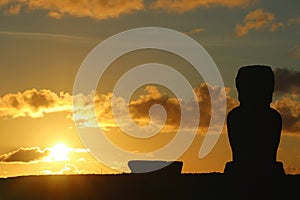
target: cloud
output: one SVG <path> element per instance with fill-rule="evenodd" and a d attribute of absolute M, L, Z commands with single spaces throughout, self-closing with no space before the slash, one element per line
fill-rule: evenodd
<path fill-rule="evenodd" d="M 300 103 L 299 99 L 300 83 L 300 72 L 290 71 L 287 73 L 282 69 L 275 69 L 276 83 L 276 92 L 278 95 L 280 90 L 281 94 L 286 90 L 287 95 L 280 96 L 272 103 L 272 107 L 279 111 L 283 120 L 283 133 L 288 134 L 299 135 L 300 131 Z M 149 108 L 155 104 L 161 104 L 165 109 L 167 114 L 166 127 L 165 132 L 170 132 L 177 130 L 181 120 L 180 115 L 181 112 L 185 113 L 189 109 L 195 109 L 188 103 L 183 103 L 181 108 L 179 105 L 179 101 L 176 99 L 160 92 L 157 87 L 151 86 L 145 87 L 146 94 L 141 96 L 137 100 L 130 102 L 130 108 L 129 108 L 132 119 L 136 121 L 139 124 L 146 124 L 150 122 L 149 113 Z M 206 133 L 208 127 L 211 119 L 211 101 L 208 87 L 213 94 L 217 103 L 221 103 L 222 92 L 224 88 L 213 86 L 204 83 L 194 89 L 194 90 L 197 97 L 200 114 L 200 118 L 199 129 L 200 133 Z M 236 99 L 229 96 L 230 88 L 225 88 L 227 105 L 226 109 L 226 113 L 235 107 L 239 105 L 238 101 Z M 192 121 L 194 120 L 193 116 L 187 116 L 187 121 Z M 292 90 L 294 93 L 290 94 Z"/>
<path fill-rule="evenodd" d="M 299 99 L 300 85 L 300 71 L 293 70 L 285 68 L 277 68 L 274 70 L 275 80 L 275 95 L 279 96 L 272 104 L 273 107 L 279 111 L 282 116 L 283 122 L 283 132 L 290 134 L 299 135 L 300 131 L 300 103 Z"/>
<path fill-rule="evenodd" d="M 300 102 L 296 100 L 298 96 L 283 96 L 282 98 L 277 100 L 272 103 L 272 107 L 273 107 L 277 110 L 278 110 L 282 117 L 283 121 L 283 132 L 287 134 L 299 135 L 300 133 Z"/>
<path fill-rule="evenodd" d="M 45 113 L 49 113 L 67 111 L 71 112 L 72 108 L 72 97 L 70 94 L 62 92 L 59 95 L 49 90 L 44 89 L 42 90 L 32 89 L 30 90 L 26 90 L 23 92 L 13 93 L 9 93 L 0 98 L 0 117 L 4 118 L 8 118 L 10 117 L 14 118 L 21 117 L 30 117 L 34 118 L 43 117 Z"/>
<path fill-rule="evenodd" d="M 0 0 L 0 6 L 3 6 L 9 3 L 9 0 Z"/>
<path fill-rule="evenodd" d="M 290 57 L 295 58 L 299 58 L 300 60 L 300 47 L 297 45 L 295 45 L 295 46 L 290 49 L 289 48 L 288 54 Z"/>
<path fill-rule="evenodd" d="M 276 18 L 274 14 L 266 11 L 260 8 L 253 11 L 247 14 L 244 19 L 244 25 L 238 24 L 235 27 L 236 36 L 241 37 L 248 35 L 248 34 L 250 30 L 255 30 L 257 31 L 266 29 L 270 32 L 274 32 L 278 30 L 279 28 L 283 28 L 284 24 L 280 22 L 276 22 Z"/>
<path fill-rule="evenodd" d="M 60 19 L 64 16 L 62 14 L 54 11 L 49 11 L 48 14 L 49 17 L 56 19 Z"/>
<path fill-rule="evenodd" d="M 7 8 L 4 13 L 7 15 L 14 15 L 18 14 L 21 10 L 21 5 L 17 4 L 18 5 L 12 5 Z M 1 3 L 0 5 L 1 7 Z"/>
<path fill-rule="evenodd" d="M 93 93 L 86 95 L 81 94 L 77 94 L 74 98 L 74 104 L 75 102 L 74 111 L 75 119 L 73 118 L 71 119 L 75 120 L 78 126 L 91 127 L 97 127 L 99 126 L 99 122 L 101 122 L 101 127 L 105 128 L 112 127 L 116 127 L 116 123 L 115 123 L 111 108 L 112 97 L 112 93 L 105 94 L 101 94 L 93 92 Z M 125 103 L 125 102 L 122 98 L 120 103 Z M 95 104 L 95 109 L 94 111 L 92 105 Z M 94 114 L 95 111 L 95 116 Z"/>
<path fill-rule="evenodd" d="M 129 107 L 122 97 L 112 98 L 112 93 L 100 94 L 95 92 L 88 95 L 79 94 L 73 97 L 69 94 L 64 92 L 56 93 L 46 89 L 40 90 L 35 89 L 27 90 L 23 92 L 11 93 L 6 94 L 0 98 L 0 117 L 4 119 L 9 118 L 17 118 L 21 117 L 40 118 L 50 113 L 66 112 L 66 118 L 76 121 L 77 125 L 91 127 L 98 127 L 100 121 L 100 126 L 107 130 L 118 126 L 113 115 L 112 110 L 111 103 L 117 105 L 119 109 L 117 116 L 125 121 L 128 107 L 129 109 L 131 118 L 139 125 L 145 125 L 149 123 L 149 109 L 155 104 L 161 105 L 165 108 L 167 115 L 166 127 L 170 130 L 176 129 L 180 123 L 181 112 L 187 112 L 193 106 L 188 102 L 183 102 L 181 109 L 178 99 L 170 96 L 159 91 L 157 87 L 148 85 L 145 89 L 145 94 L 130 102 Z M 200 128 L 205 128 L 210 123 L 210 96 L 208 90 L 208 86 L 216 97 L 221 97 L 223 89 L 204 84 L 202 84 L 194 90 L 197 95 L 201 118 L 200 123 Z M 231 108 L 235 105 L 237 105 L 237 101 L 228 96 L 229 88 L 226 88 L 227 98 L 227 109 Z M 193 116 L 189 116 L 188 122 L 194 121 Z M 160 115 L 156 114 L 157 120 L 162 120 Z M 73 98 L 77 106 L 73 108 Z M 92 108 L 95 102 L 95 112 Z M 75 114 L 75 119 L 72 114 Z"/>
<path fill-rule="evenodd" d="M 162 105 L 165 109 L 167 114 L 167 118 L 166 125 L 168 126 L 172 126 L 179 123 L 180 121 L 180 108 L 179 101 L 175 98 L 169 96 L 160 92 L 157 87 L 153 86 L 148 86 L 145 88 L 146 94 L 141 96 L 140 97 L 140 98 L 134 101 L 131 101 L 130 106 L 130 112 L 133 119 L 135 119 L 136 123 L 140 124 L 141 125 L 150 123 L 149 112 L 150 107 L 156 104 Z"/>
<path fill-rule="evenodd" d="M 296 17 L 298 18 L 291 18 L 288 20 L 288 24 L 289 26 L 295 24 L 300 24 L 300 17 Z"/>
<path fill-rule="evenodd" d="M 18 38 L 24 39 L 22 38 L 29 39 L 39 39 L 55 41 L 70 41 L 85 42 L 90 43 L 94 41 L 94 39 L 84 37 L 69 35 L 55 34 L 45 33 L 27 32 L 20 32 L 4 31 L 0 31 L 0 36 L 5 36 L 20 39 Z"/>
<path fill-rule="evenodd" d="M 205 31 L 205 29 L 200 27 L 201 28 L 196 28 L 190 31 L 186 32 L 184 32 L 185 34 L 190 35 L 191 35 L 203 32 Z"/>
<path fill-rule="evenodd" d="M 0 0 L 0 7 L 2 7 L 7 14 L 18 14 L 23 10 L 27 11 L 42 10 L 48 12 L 48 16 L 56 19 L 60 19 L 64 16 L 83 17 L 89 17 L 100 20 L 101 19 L 114 18 L 118 17 L 122 14 L 128 14 L 135 11 L 144 10 L 144 5 L 143 0 L 113 0 L 115 1 L 107 0 L 76 0 L 78 1 L 70 0 L 65 0 L 61 1 L 55 0 Z"/>
<path fill-rule="evenodd" d="M 280 28 L 284 28 L 284 24 L 282 22 L 278 22 L 276 23 L 272 23 L 270 29 L 269 30 L 270 32 L 274 32 L 278 30 Z"/>
<path fill-rule="evenodd" d="M 60 174 L 79 174 L 83 172 L 77 169 L 79 168 L 75 165 L 73 164 L 67 164 L 57 173 Z"/>
<path fill-rule="evenodd" d="M 86 172 L 83 170 L 79 170 L 77 166 L 73 164 L 67 163 L 69 164 L 67 164 L 62 168 L 58 171 L 51 169 L 45 169 L 40 171 L 41 174 L 52 175 L 60 175 L 67 174 L 65 175 L 76 174 L 83 174 Z"/>
<path fill-rule="evenodd" d="M 300 71 L 297 71 L 284 68 L 277 68 L 274 70 L 275 80 L 275 93 L 280 94 L 298 94 L 300 91 Z"/>
<path fill-rule="evenodd" d="M 66 0 L 62 1 L 54 0 L 0 0 L 0 9 L 1 7 L 6 15 L 15 15 L 21 12 L 26 12 L 38 10 L 46 11 L 48 16 L 55 19 L 60 19 L 65 16 L 80 17 L 88 17 L 99 20 L 118 17 L 123 14 L 128 14 L 147 9 L 161 9 L 178 13 L 181 13 L 189 11 L 199 7 L 206 7 L 219 6 L 231 8 L 239 7 L 244 8 L 254 4 L 260 0 L 229 0 L 225 1 L 221 0 L 192 0 L 194 1 L 186 0 L 158 0 L 154 1 L 148 5 L 146 5 L 144 0 L 85 0 L 87 1 L 79 0 Z"/>
<path fill-rule="evenodd" d="M 189 109 L 197 109 L 191 106 L 195 106 L 189 102 L 182 102 L 182 107 L 180 107 L 179 100 L 161 92 L 159 90 L 156 86 L 145 86 L 145 95 L 140 95 L 138 99 L 132 100 L 128 106 L 123 98 L 115 98 L 113 104 L 117 105 L 120 109 L 117 114 L 118 118 L 125 119 L 126 110 L 129 108 L 130 118 L 136 123 L 142 126 L 150 123 L 149 111 L 152 106 L 158 104 L 164 107 L 167 116 L 164 131 L 169 132 L 177 129 L 181 120 L 181 113 L 188 113 Z M 75 111 L 77 114 L 76 122 L 84 126 L 98 126 L 98 122 L 100 122 L 101 127 L 108 129 L 118 127 L 114 119 L 111 109 L 112 94 L 106 95 L 101 95 L 97 94 L 95 98 L 95 111 L 97 119 L 92 116 L 93 113 L 88 109 L 82 109 L 84 105 L 88 105 L 93 101 L 91 97 L 85 96 L 77 96 L 77 100 L 81 103 L 78 109 L 76 107 Z M 211 114 L 211 104 L 208 86 L 216 98 L 221 98 L 224 91 L 222 88 L 215 86 L 214 87 L 203 83 L 194 90 L 197 97 L 201 117 L 199 126 L 201 130 L 206 130 L 210 122 Z M 227 108 L 226 112 L 238 104 L 236 100 L 228 96 L 230 89 L 226 87 L 227 101 Z M 162 122 L 163 120 L 159 113 L 152 113 L 155 119 Z M 188 122 L 195 121 L 194 116 L 184 115 L 188 119 L 184 119 Z M 125 125 L 127 121 L 122 121 Z"/>
<path fill-rule="evenodd" d="M 155 9 L 161 9 L 173 12 L 179 13 L 183 13 L 194 9 L 199 7 L 203 7 L 220 6 L 231 8 L 238 7 L 244 8 L 254 4 L 258 1 L 244 0 L 229 0 L 225 1 L 221 0 L 192 0 L 194 1 L 186 0 L 157 0 L 150 5 L 150 8 Z"/>
<path fill-rule="evenodd" d="M 97 127 L 100 125 L 105 130 L 119 127 L 113 115 L 112 110 L 111 103 L 117 105 L 119 109 L 117 116 L 126 123 L 126 114 L 129 108 L 130 118 L 139 125 L 145 125 L 150 122 L 149 111 L 152 106 L 156 104 L 163 106 L 166 113 L 166 120 L 163 132 L 172 132 L 177 130 L 181 121 L 181 113 L 187 113 L 189 109 L 197 109 L 189 102 L 183 102 L 180 108 L 179 100 L 160 91 L 158 87 L 154 86 L 146 86 L 144 94 L 135 99 L 130 101 L 129 106 L 122 97 L 113 98 L 112 93 L 100 94 L 95 92 L 88 95 L 79 94 L 73 97 L 70 94 L 62 92 L 58 94 L 49 90 L 38 90 L 34 89 L 16 93 L 9 93 L 0 98 L 0 117 L 5 118 L 31 117 L 32 118 L 43 117 L 46 113 L 65 112 L 69 119 L 75 120 L 79 126 L 92 127 Z M 285 133 L 300 134 L 300 103 L 299 99 L 300 83 L 300 72 L 278 68 L 274 70 L 276 80 L 275 89 L 276 101 L 271 105 L 282 114 L 283 121 L 283 130 Z M 205 134 L 211 119 L 211 103 L 209 89 L 213 94 L 217 103 L 221 103 L 223 89 L 217 86 L 212 86 L 204 83 L 193 89 L 196 95 L 200 113 L 199 131 Z M 239 104 L 237 100 L 229 96 L 230 88 L 225 88 L 227 105 L 226 109 L 226 113 Z M 188 122 L 187 129 L 195 118 L 188 115 L 184 120 Z M 77 106 L 74 111 L 76 118 L 70 117 L 73 111 L 72 100 L 73 98 Z M 163 120 L 159 113 L 154 114 L 156 120 Z M 9 153 L 4 157 L 2 154 L 1 160 L 11 157 Z M 90 107 L 95 104 L 95 111 Z"/>
<path fill-rule="evenodd" d="M 212 95 L 217 99 L 214 99 L 216 103 L 220 105 L 221 106 L 216 106 L 221 109 L 222 107 L 222 96 L 224 88 L 219 87 L 217 86 L 213 86 L 206 84 L 201 84 L 199 87 L 195 88 L 195 91 L 200 109 L 200 118 L 201 116 L 199 127 L 202 131 L 206 132 L 207 129 L 209 125 L 211 117 L 211 101 L 210 94 L 208 88 L 210 88 L 210 90 L 213 94 Z M 238 105 L 238 101 L 234 99 L 229 96 L 230 88 L 225 88 L 226 96 L 226 102 L 227 106 L 225 111 L 227 113 L 233 108 Z M 225 110 L 220 110 L 221 113 Z M 215 114 L 218 116 L 218 113 Z"/>
<path fill-rule="evenodd" d="M 300 169 L 294 166 L 290 165 L 285 165 L 284 168 L 286 174 L 292 174 L 296 175 L 300 174 Z"/>
<path fill-rule="evenodd" d="M 47 150 L 42 150 L 38 147 L 22 147 L 14 151 L 1 155 L 0 156 L 0 162 L 29 162 L 39 160 L 48 156 L 50 152 Z"/>

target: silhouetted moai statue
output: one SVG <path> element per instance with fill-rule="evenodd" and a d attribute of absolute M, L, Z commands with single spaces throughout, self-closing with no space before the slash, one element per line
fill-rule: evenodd
<path fill-rule="evenodd" d="M 283 175 L 284 173 L 282 162 L 277 162 L 276 157 L 281 134 L 282 122 L 281 115 L 269 106 L 272 101 L 272 96 L 274 88 L 274 75 L 271 67 L 262 65 L 253 65 L 251 66 L 245 66 L 240 68 L 235 79 L 238 93 L 238 98 L 240 105 L 230 111 L 227 117 L 227 125 L 229 141 L 232 151 L 232 161 L 227 163 L 225 167 L 224 173 L 232 175 Z"/>

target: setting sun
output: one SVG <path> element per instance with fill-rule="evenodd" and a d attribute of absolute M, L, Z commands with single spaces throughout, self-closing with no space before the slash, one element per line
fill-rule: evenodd
<path fill-rule="evenodd" d="M 49 157 L 50 157 L 51 160 L 56 161 L 64 161 L 69 160 L 68 153 L 69 155 L 70 149 L 64 144 L 56 144 L 55 146 L 51 148 Z"/>

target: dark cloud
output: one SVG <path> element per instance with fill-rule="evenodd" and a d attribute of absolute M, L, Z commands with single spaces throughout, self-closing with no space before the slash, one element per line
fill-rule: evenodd
<path fill-rule="evenodd" d="M 195 123 L 199 123 L 195 116 L 190 115 L 190 110 L 196 110 L 197 105 L 200 112 L 199 131 L 205 134 L 210 123 L 211 119 L 211 98 L 210 91 L 214 97 L 214 101 L 217 105 L 218 110 L 215 110 L 214 121 L 223 120 L 222 116 L 238 104 L 237 100 L 229 96 L 230 88 L 224 88 L 217 86 L 212 86 L 204 83 L 193 89 L 197 98 L 197 104 L 190 102 L 181 101 L 181 104 L 175 96 L 161 92 L 157 86 L 146 86 L 144 94 L 133 100 L 128 105 L 122 97 L 118 97 L 113 99 L 111 94 L 95 94 L 95 107 L 96 119 L 92 116 L 93 112 L 81 108 L 85 105 L 91 104 L 92 98 L 83 95 L 74 97 L 76 101 L 81 102 L 75 110 L 76 116 L 75 122 L 81 126 L 92 127 L 98 127 L 99 123 L 103 129 L 118 128 L 119 126 L 116 121 L 120 122 L 129 129 L 131 129 L 132 124 L 128 122 L 127 114 L 129 108 L 129 117 L 137 124 L 141 126 L 147 125 L 152 122 L 150 120 L 150 114 L 154 120 L 160 124 L 164 123 L 164 115 L 158 111 L 151 110 L 155 104 L 163 107 L 166 117 L 165 125 L 161 132 L 172 132 L 177 131 L 182 121 L 184 123 L 186 128 L 193 128 Z M 118 111 L 113 116 L 111 104 L 112 101 Z M 228 104 L 223 107 L 224 101 L 223 96 L 226 95 L 226 102 Z"/>
<path fill-rule="evenodd" d="M 276 68 L 274 71 L 275 77 L 275 93 L 280 94 L 298 94 L 300 91 L 300 71 L 298 71 L 287 69 Z"/>
<path fill-rule="evenodd" d="M 146 89 L 147 94 L 142 96 L 137 100 L 130 103 L 130 113 L 132 118 L 136 120 L 137 123 L 141 123 L 141 124 L 149 122 L 150 118 L 149 117 L 149 110 L 152 105 L 157 104 L 161 105 L 166 109 L 167 117 L 166 125 L 170 125 L 179 124 L 181 115 L 180 106 L 178 100 L 167 95 L 163 94 L 160 93 L 158 89 L 154 86 L 147 86 Z"/>
<path fill-rule="evenodd" d="M 27 116 L 32 118 L 43 117 L 45 113 L 59 112 L 66 111 L 72 111 L 72 97 L 70 94 L 62 92 L 58 94 L 49 90 L 43 89 L 44 90 L 30 89 L 23 92 L 11 93 L 6 94 L 2 97 L 0 97 L 0 117 L 10 117 L 15 118 L 23 116 L 23 117 Z"/>
<path fill-rule="evenodd" d="M 38 147 L 22 147 L 14 151 L 1 155 L 0 156 L 0 162 L 28 162 L 32 161 L 39 160 L 49 155 L 49 150 L 42 150 Z"/>
<path fill-rule="evenodd" d="M 133 119 L 149 121 L 149 110 L 152 105 L 158 104 L 162 105 L 165 109 L 167 114 L 167 118 L 166 125 L 170 128 L 177 129 L 180 123 L 181 119 L 181 112 L 186 113 L 190 109 L 197 109 L 191 107 L 190 103 L 183 103 L 181 109 L 179 102 L 176 98 L 161 94 L 157 88 L 153 86 L 149 87 L 149 85 L 146 89 L 147 95 L 141 96 L 138 100 L 130 102 L 130 108 L 131 114 Z M 211 119 L 211 99 L 208 87 L 210 87 L 210 91 L 214 93 L 213 96 L 217 98 L 215 102 L 220 102 L 220 108 L 223 95 L 222 97 L 222 92 L 224 92 L 224 88 L 218 87 L 214 87 L 203 83 L 198 87 L 194 89 L 196 95 L 200 112 L 200 120 L 199 127 L 204 133 L 207 129 Z M 237 101 L 228 95 L 230 90 L 229 88 L 225 88 L 226 92 L 227 107 L 225 108 L 227 112 L 238 104 Z M 192 122 L 194 120 L 194 116 L 187 116 L 189 118 L 185 120 Z M 220 101 L 217 100 L 220 99 Z"/>

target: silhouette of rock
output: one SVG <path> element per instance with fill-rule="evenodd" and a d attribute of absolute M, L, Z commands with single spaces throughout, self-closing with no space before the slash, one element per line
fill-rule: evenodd
<path fill-rule="evenodd" d="M 130 169 L 132 173 L 145 173 L 143 172 L 152 173 L 163 174 L 168 175 L 177 174 L 181 174 L 182 166 L 183 166 L 183 162 L 179 161 L 168 161 L 150 160 L 132 160 L 128 162 L 128 166 Z"/>
<path fill-rule="evenodd" d="M 250 66 L 244 66 L 239 69 L 235 80 L 238 93 L 238 98 L 240 105 L 230 111 L 227 117 L 227 125 L 229 141 L 232 151 L 232 161 L 227 163 L 225 167 L 224 173 L 232 175 L 284 175 L 283 164 L 276 160 L 277 151 L 280 140 L 282 125 L 282 119 L 280 113 L 270 107 L 270 103 L 272 102 L 272 96 L 274 89 L 274 75 L 270 66 L 258 65 L 252 65 Z"/>

